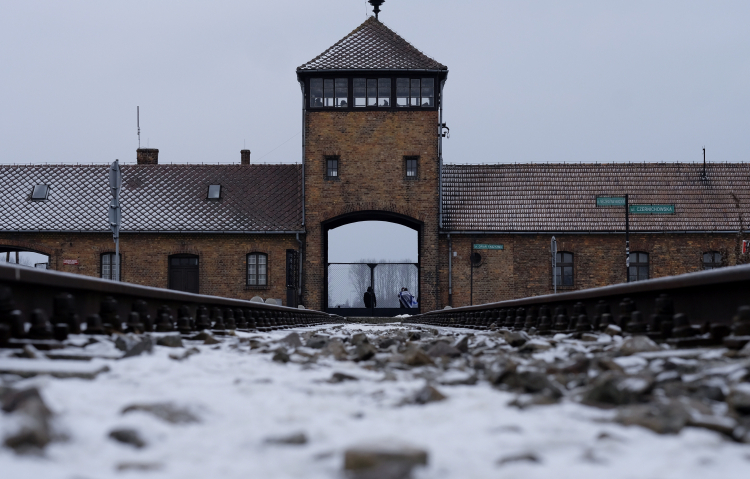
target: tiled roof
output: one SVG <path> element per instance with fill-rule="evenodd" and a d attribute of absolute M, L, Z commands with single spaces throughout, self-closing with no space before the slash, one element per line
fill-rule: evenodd
<path fill-rule="evenodd" d="M 299 67 L 297 71 L 314 70 L 367 70 L 390 69 L 417 70 L 447 70 L 446 66 L 425 55 L 374 17 L 369 17 L 366 21 L 345 37 L 314 59 Z"/>
<path fill-rule="evenodd" d="M 249 232 L 301 230 L 301 165 L 122 165 L 123 183 L 121 195 L 122 217 L 122 231 L 184 231 Z M 108 209 L 111 195 L 108 185 L 108 166 L 37 165 L 17 166 L 1 165 L 0 174 L 0 230 L 108 231 Z M 48 201 L 31 201 L 30 195 L 34 184 L 50 184 Z M 209 184 L 221 184 L 221 200 L 206 200 Z"/>
<path fill-rule="evenodd" d="M 624 231 L 624 207 L 596 207 L 596 196 L 629 196 L 629 204 L 675 204 L 675 214 L 630 214 L 631 231 L 736 231 L 740 226 L 740 214 L 745 230 L 750 226 L 750 163 L 707 164 L 707 180 L 701 180 L 702 164 L 645 164 L 525 164 L 503 165 L 445 165 L 443 169 L 443 230 L 460 231 L 547 232 Z"/>

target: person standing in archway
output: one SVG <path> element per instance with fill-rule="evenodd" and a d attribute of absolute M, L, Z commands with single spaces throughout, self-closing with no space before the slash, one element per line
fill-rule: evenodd
<path fill-rule="evenodd" d="M 401 291 L 398 296 L 399 296 L 399 300 L 400 308 L 405 308 L 410 309 L 416 306 L 416 302 L 414 296 L 410 293 L 406 287 L 402 287 Z"/>
<path fill-rule="evenodd" d="M 364 294 L 363 300 L 366 308 L 371 309 L 376 307 L 376 297 L 373 289 L 371 285 Z"/>

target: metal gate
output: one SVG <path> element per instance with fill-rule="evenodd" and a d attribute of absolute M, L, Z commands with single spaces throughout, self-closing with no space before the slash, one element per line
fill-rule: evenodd
<path fill-rule="evenodd" d="M 363 316 L 390 317 L 403 314 L 417 314 L 421 311 L 419 307 L 408 309 L 400 307 L 398 294 L 404 286 L 419 302 L 419 266 L 415 263 L 329 263 L 327 275 L 327 311 L 344 316 Z M 374 307 L 366 307 L 364 298 L 368 288 L 372 286 L 376 301 Z"/>

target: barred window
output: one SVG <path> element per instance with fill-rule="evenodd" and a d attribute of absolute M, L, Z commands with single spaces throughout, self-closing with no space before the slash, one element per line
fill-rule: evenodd
<path fill-rule="evenodd" d="M 403 78 L 397 78 L 396 85 L 397 106 L 402 107 L 434 107 L 434 78 L 413 79 Z"/>
<path fill-rule="evenodd" d="M 556 255 L 556 266 L 555 270 L 556 280 L 556 285 L 561 286 L 574 286 L 574 262 L 573 253 L 565 252 L 558 252 Z"/>
<path fill-rule="evenodd" d="M 117 280 L 116 269 L 115 253 L 103 253 L 101 256 L 100 266 L 101 264 L 100 273 L 100 277 L 104 279 Z M 119 257 L 120 272 L 119 279 L 121 282 L 122 278 L 121 270 L 122 272 L 122 254 L 120 254 Z"/>
<path fill-rule="evenodd" d="M 247 285 L 254 286 L 264 286 L 268 285 L 267 262 L 267 255 L 263 253 L 252 253 L 247 255 Z"/>
<path fill-rule="evenodd" d="M 709 270 L 719 268 L 722 266 L 722 257 L 721 253 L 715 251 L 711 251 L 703 254 L 703 270 Z"/>
<path fill-rule="evenodd" d="M 629 276 L 629 281 L 632 282 L 649 279 L 649 254 L 642 252 L 632 252 L 630 255 L 630 265 L 628 274 Z"/>

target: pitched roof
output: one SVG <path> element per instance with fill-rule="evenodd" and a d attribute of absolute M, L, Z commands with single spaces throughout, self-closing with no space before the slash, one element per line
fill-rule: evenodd
<path fill-rule="evenodd" d="M 706 181 L 701 179 L 702 164 L 667 164 L 643 163 L 639 164 L 525 164 L 503 165 L 445 165 L 443 169 L 443 230 L 459 231 L 548 232 L 624 231 L 624 207 L 596 207 L 596 196 L 629 196 L 629 204 L 662 204 L 675 206 L 675 214 L 630 214 L 631 231 L 738 231 L 741 215 L 744 229 L 748 229 L 750 221 L 750 163 L 708 164 Z"/>
<path fill-rule="evenodd" d="M 417 49 L 374 17 L 369 17 L 366 21 L 342 39 L 312 60 L 299 67 L 298 71 L 313 70 L 368 70 L 391 69 L 416 70 L 447 70 L 446 66 L 429 57 Z"/>
<path fill-rule="evenodd" d="M 301 165 L 122 165 L 123 185 L 121 193 L 122 232 L 184 231 L 251 232 L 301 230 Z M 111 194 L 108 185 L 108 166 L 38 165 L 16 166 L 1 165 L 0 171 L 0 231 L 20 231 L 29 230 L 109 232 L 108 211 Z M 30 199 L 31 190 L 37 183 L 51 186 L 47 201 L 34 201 Z M 206 200 L 209 184 L 221 184 L 221 200 Z"/>

